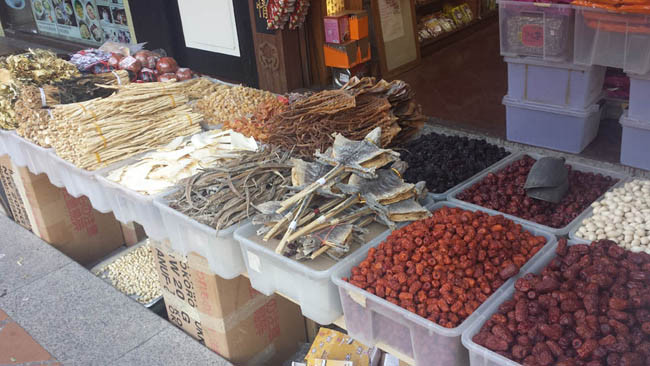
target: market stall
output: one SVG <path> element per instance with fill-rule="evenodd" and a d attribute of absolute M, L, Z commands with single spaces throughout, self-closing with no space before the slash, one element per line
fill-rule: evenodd
<path fill-rule="evenodd" d="M 151 53 L 137 53 L 132 62 L 163 62 L 170 80 L 147 81 L 141 70 L 119 62 L 100 61 L 89 69 L 87 62 L 69 63 L 39 50 L 15 57 L 33 62 L 17 68 L 14 57 L 0 60 L 2 80 L 0 152 L 9 155 L 14 164 L 48 176 L 51 182 L 89 200 L 99 211 L 114 212 L 118 221 L 142 223 L 151 241 L 115 254 L 93 270 L 121 291 L 148 306 L 163 296 L 169 319 L 211 349 L 244 364 L 256 354 L 282 358 L 304 331 L 303 316 L 325 325 L 335 323 L 364 345 L 370 361 L 374 345 L 413 365 L 509 364 L 502 357 L 518 362 L 548 364 L 573 360 L 606 362 L 609 356 L 632 364 L 650 356 L 646 289 L 650 270 L 648 184 L 619 172 L 547 154 L 522 152 L 516 147 L 503 148 L 487 141 L 439 133 L 419 134 L 425 119 L 408 83 L 354 77 L 340 89 L 280 95 L 193 75 L 187 81 L 174 64 Z M 257 332 L 254 344 L 242 345 L 239 332 Z M 48 70 L 34 59 L 47 56 Z M 601 270 L 621 279 L 602 278 Z"/>

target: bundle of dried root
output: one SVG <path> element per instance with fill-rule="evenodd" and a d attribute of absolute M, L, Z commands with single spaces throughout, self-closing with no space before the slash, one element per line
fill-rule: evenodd
<path fill-rule="evenodd" d="M 179 82 L 172 81 L 168 82 L 134 83 L 124 85 L 105 85 L 106 88 L 117 90 L 122 97 L 137 97 L 143 94 L 176 94 L 181 95 L 191 101 L 202 97 L 208 93 L 223 86 L 224 85 L 212 81 L 206 78 L 197 78 Z"/>
<path fill-rule="evenodd" d="M 252 88 L 241 86 L 233 86 L 221 85 L 218 89 L 211 94 L 204 97 L 197 102 L 196 109 L 205 116 L 206 123 L 210 125 L 217 126 L 221 125 L 225 128 L 232 128 L 230 123 L 237 119 L 248 119 L 256 110 L 262 104 L 274 108 L 283 105 L 282 100 L 272 93 Z M 237 132 L 244 133 L 244 131 L 238 131 Z"/>
<path fill-rule="evenodd" d="M 289 162 L 289 154 L 269 147 L 255 152 L 238 152 L 238 157 L 230 159 L 216 167 L 206 169 L 183 182 L 179 190 L 167 198 L 171 207 L 196 220 L 218 230 L 227 228 L 244 220 L 256 213 L 259 206 L 271 201 L 275 201 L 284 197 L 291 180 L 291 166 Z"/>
<path fill-rule="evenodd" d="M 131 85 L 116 87 L 121 91 L 106 98 L 71 104 L 55 106 L 52 111 L 52 120 L 49 131 L 50 141 L 60 157 L 70 161 L 82 169 L 95 170 L 144 152 L 165 145 L 177 137 L 190 135 L 200 132 L 201 114 L 193 113 L 187 104 L 188 98 L 182 95 L 174 85 L 183 83 L 169 83 L 170 87 L 160 85 L 135 93 Z M 140 85 L 163 84 L 168 83 L 145 83 Z"/>

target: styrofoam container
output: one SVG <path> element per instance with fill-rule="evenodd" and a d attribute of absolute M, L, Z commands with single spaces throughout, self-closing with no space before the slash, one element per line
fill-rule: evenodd
<path fill-rule="evenodd" d="M 549 61 L 572 62 L 574 23 L 574 10 L 572 5 L 499 0 L 499 13 L 501 48 L 501 55 L 511 57 L 530 56 Z"/>
<path fill-rule="evenodd" d="M 620 159 L 622 164 L 647 170 L 650 170 L 650 123 L 634 120 L 625 115 L 619 120 L 623 128 L 621 151 L 621 157 Z"/>
<path fill-rule="evenodd" d="M 2 156 L 8 154 L 8 149 L 6 145 L 6 138 L 7 140 L 6 134 L 10 132 L 5 130 L 0 129 L 0 156 Z"/>
<path fill-rule="evenodd" d="M 650 126 L 650 74 L 644 75 L 638 75 L 629 73 L 628 75 L 630 79 L 630 97 L 629 102 L 628 117 L 635 120 L 642 121 Z"/>
<path fill-rule="evenodd" d="M 514 296 L 514 284 L 511 284 L 500 294 L 498 298 L 486 307 L 481 315 L 462 333 L 462 344 L 469 350 L 469 366 L 521 366 L 519 363 L 502 356 L 484 347 L 473 342 L 472 338 L 479 332 L 486 321 L 497 312 L 500 305 Z M 539 274 L 556 255 L 555 250 L 546 252 L 525 272 Z M 581 240 L 569 240 L 568 245 L 583 244 L 589 244 L 589 242 Z"/>
<path fill-rule="evenodd" d="M 340 317 L 343 313 L 337 288 L 331 280 L 332 273 L 349 261 L 350 256 L 344 258 L 338 263 L 324 255 L 312 261 L 300 262 L 276 253 L 275 248 L 280 241 L 275 239 L 264 242 L 262 238 L 256 235 L 257 226 L 251 223 L 242 227 L 235 232 L 235 237 L 241 244 L 241 248 L 252 287 L 267 296 L 277 292 L 294 300 L 300 305 L 302 314 L 320 324 L 330 324 Z M 366 236 L 369 240 L 388 230 L 384 225 L 373 224 L 367 228 L 372 231 Z M 359 247 L 350 249 L 355 252 L 363 252 L 371 243 Z"/>
<path fill-rule="evenodd" d="M 159 211 L 164 229 L 171 244 L 173 250 L 183 255 L 194 252 L 206 258 L 212 272 L 225 279 L 232 279 L 245 272 L 245 267 L 239 242 L 232 236 L 236 229 L 246 224 L 247 220 L 223 230 L 218 231 L 187 216 L 169 206 L 166 197 L 156 197 L 153 201 L 154 207 Z"/>
<path fill-rule="evenodd" d="M 446 200 L 450 192 L 451 192 L 457 187 L 461 185 L 465 182 L 472 179 L 477 176 L 481 174 L 485 171 L 498 164 L 505 160 L 510 159 L 515 155 L 514 150 L 508 148 L 504 148 L 509 154 L 502 159 L 494 163 L 483 170 L 478 172 L 469 178 L 453 187 L 450 188 L 446 191 L 442 193 L 435 193 L 429 192 L 427 195 L 427 200 L 422 204 L 426 205 L 430 203 L 430 201 L 442 201 Z"/>
<path fill-rule="evenodd" d="M 583 109 L 572 109 L 568 108 L 516 100 L 507 95 L 503 98 L 503 103 L 506 107 L 507 140 L 573 153 L 579 153 L 590 143 L 594 140 L 598 132 L 601 114 L 601 107 L 595 104 Z"/>
<path fill-rule="evenodd" d="M 595 103 L 602 93 L 606 69 L 602 66 L 582 66 L 569 63 L 554 63 L 528 57 L 529 58 L 504 58 L 508 65 L 508 96 L 513 99 L 573 108 L 584 108 Z"/>
<path fill-rule="evenodd" d="M 650 27 L 650 15 L 612 12 L 596 8 L 576 7 L 575 24 L 574 62 L 583 65 L 599 65 L 620 68 L 627 72 L 643 75 L 650 72 L 650 33 L 635 31 L 640 27 Z"/>
<path fill-rule="evenodd" d="M 352 254 L 343 266 L 339 267 L 332 275 L 332 280 L 338 287 L 344 312 L 346 328 L 350 336 L 368 345 L 383 343 L 414 359 L 417 366 L 466 366 L 468 362 L 468 351 L 461 345 L 461 334 L 476 321 L 505 290 L 513 285 L 515 280 L 530 270 L 539 259 L 554 251 L 557 245 L 555 237 L 550 233 L 531 226 L 519 219 L 512 220 L 521 224 L 524 230 L 546 237 L 548 241 L 546 245 L 522 267 L 520 274 L 508 280 L 466 319 L 458 327 L 451 329 L 443 327 L 342 280 L 342 278 L 350 276 L 352 268 L 366 258 L 369 249 L 380 244 L 391 232 L 386 232 L 374 240 L 370 245 Z M 473 211 L 484 211 L 484 210 L 450 202 L 440 202 L 429 208 L 433 211 L 445 206 L 456 207 Z"/>
<path fill-rule="evenodd" d="M 471 207 L 480 208 L 485 211 L 492 214 L 499 214 L 512 219 L 524 220 L 528 225 L 551 233 L 557 236 L 565 236 L 589 214 L 588 207 L 564 228 L 553 228 L 498 211 L 490 209 L 458 199 L 457 195 L 484 179 L 490 173 L 495 173 L 505 168 L 511 162 L 507 161 L 500 164 L 485 172 L 481 175 L 459 187 L 449 195 L 449 201 Z M 607 191 L 609 191 L 622 185 L 628 177 L 624 174 L 580 163 L 567 159 L 566 163 L 570 165 L 574 170 L 599 174 L 612 177 L 620 180 Z M 527 155 L 537 160 L 545 156 L 544 155 L 530 152 L 526 153 L 520 153 L 517 157 L 512 159 L 512 162 L 517 161 Z M 605 195 L 605 191 L 598 199 Z"/>
<path fill-rule="evenodd" d="M 123 223 L 136 222 L 142 225 L 147 234 L 151 239 L 160 241 L 169 238 L 159 210 L 154 204 L 154 200 L 165 196 L 176 189 L 172 188 L 162 193 L 155 195 L 147 195 L 137 192 L 106 178 L 110 171 L 104 174 L 98 174 L 96 177 L 106 194 L 112 198 L 109 201 L 110 208 L 113 212 L 116 219 Z M 130 159 L 128 164 L 135 162 L 135 159 Z"/>

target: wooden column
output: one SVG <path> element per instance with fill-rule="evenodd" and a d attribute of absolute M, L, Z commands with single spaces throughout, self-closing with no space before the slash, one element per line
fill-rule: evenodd
<path fill-rule="evenodd" d="M 284 93 L 307 86 L 310 80 L 305 80 L 305 74 L 308 74 L 308 60 L 304 59 L 308 53 L 304 52 L 306 46 L 305 37 L 301 37 L 299 30 L 280 30 L 272 32 L 266 30 L 265 23 L 260 17 L 264 12 L 260 5 L 265 1 L 257 0 L 248 0 L 249 4 L 257 69 L 259 81 L 259 88 L 277 93 Z"/>

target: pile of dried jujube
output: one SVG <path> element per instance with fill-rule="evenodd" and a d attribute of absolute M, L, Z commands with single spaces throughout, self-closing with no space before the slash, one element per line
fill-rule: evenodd
<path fill-rule="evenodd" d="M 557 204 L 531 198 L 527 196 L 524 187 L 528 175 L 536 160 L 529 156 L 525 157 L 511 164 L 497 173 L 489 173 L 484 179 L 457 195 L 458 199 L 529 220 L 541 224 L 555 228 L 560 228 L 569 224 L 587 208 L 617 182 L 617 179 L 599 174 L 578 171 L 573 169 L 568 164 L 569 174 L 569 190 L 565 197 Z"/>
<path fill-rule="evenodd" d="M 539 275 L 527 274 L 516 282 L 514 298 L 504 302 L 473 338 L 474 342 L 524 365 L 587 366 L 605 365 L 616 366 L 648 365 L 650 358 L 650 256 L 646 253 L 632 253 L 607 240 L 585 244 L 567 246 L 566 239 L 561 239 L 555 257 Z"/>
<path fill-rule="evenodd" d="M 543 247 L 547 240 L 541 236 L 535 236 L 512 221 L 501 216 L 491 216 L 482 212 L 475 212 L 454 208 L 444 207 L 433 212 L 431 217 L 411 224 L 393 232 L 378 247 L 370 249 L 367 258 L 353 268 L 351 277 L 347 279 L 350 283 L 447 328 L 453 328 L 459 325 L 511 277 L 519 273 L 520 268 Z"/>

